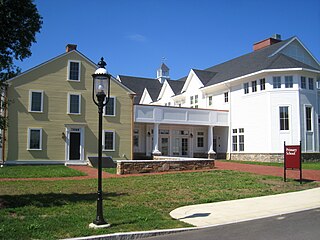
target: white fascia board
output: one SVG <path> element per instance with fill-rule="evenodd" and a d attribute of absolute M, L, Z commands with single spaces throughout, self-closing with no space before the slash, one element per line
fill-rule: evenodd
<path fill-rule="evenodd" d="M 297 40 L 299 44 L 303 47 L 314 60 L 320 67 L 320 63 L 319 62 L 307 48 L 299 39 L 298 37 L 295 37 L 292 39 L 286 44 L 270 55 L 269 57 L 271 57 L 277 54 L 278 53 L 290 44 L 295 40 Z"/>
<path fill-rule="evenodd" d="M 141 98 L 139 104 L 150 104 L 152 101 L 150 103 L 144 103 L 144 100 L 148 97 L 152 100 L 152 98 L 151 98 L 149 93 L 146 87 L 144 90 Z"/>
<path fill-rule="evenodd" d="M 252 73 L 239 77 L 221 82 L 217 84 L 212 85 L 202 88 L 201 87 L 201 91 L 205 93 L 205 92 L 210 91 L 210 89 L 215 87 L 223 85 L 230 84 L 234 82 L 242 80 L 246 78 L 261 74 L 276 72 L 279 73 L 277 72 L 295 71 L 307 71 L 316 73 L 320 73 L 320 71 L 316 70 L 309 69 L 305 68 L 286 68 L 282 69 L 269 69 L 261 70 L 257 72 Z"/>
<path fill-rule="evenodd" d="M 191 69 L 185 82 L 185 84 L 184 84 L 182 89 L 181 92 L 182 93 L 186 91 L 188 87 L 193 76 L 194 75 L 196 74 L 194 73 L 193 69 Z"/>
<path fill-rule="evenodd" d="M 168 85 L 169 85 L 166 79 L 162 86 L 159 94 L 157 98 L 157 101 L 161 99 L 163 96 Z"/>

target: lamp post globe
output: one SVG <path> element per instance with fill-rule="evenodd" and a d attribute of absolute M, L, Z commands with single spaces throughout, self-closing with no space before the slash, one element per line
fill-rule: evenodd
<path fill-rule="evenodd" d="M 110 83 L 111 75 L 107 73 L 105 66 L 107 66 L 102 57 L 98 64 L 98 68 L 92 76 L 93 80 L 92 95 L 93 102 L 98 106 L 98 113 L 99 117 L 98 126 L 98 179 L 97 202 L 97 209 L 96 218 L 89 226 L 93 228 L 104 228 L 111 226 L 104 220 L 103 213 L 103 204 L 102 181 L 102 117 L 103 109 L 107 104 L 109 100 L 110 96 Z"/>

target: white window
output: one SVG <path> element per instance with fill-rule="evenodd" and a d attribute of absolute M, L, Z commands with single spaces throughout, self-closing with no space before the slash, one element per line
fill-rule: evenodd
<path fill-rule="evenodd" d="M 301 87 L 302 89 L 306 89 L 306 77 L 302 76 L 301 77 Z"/>
<path fill-rule="evenodd" d="M 209 102 L 209 106 L 213 105 L 212 104 L 212 96 L 209 96 L 208 100 Z"/>
<path fill-rule="evenodd" d="M 260 79 L 260 89 L 261 91 L 265 90 L 265 79 L 263 78 L 264 79 Z"/>
<path fill-rule="evenodd" d="M 279 114 L 280 126 L 280 130 L 289 130 L 289 107 L 287 106 L 280 106 L 279 109 Z"/>
<path fill-rule="evenodd" d="M 69 93 L 68 96 L 68 114 L 81 114 L 81 94 L 71 93 Z"/>
<path fill-rule="evenodd" d="M 115 132 L 111 130 L 106 130 L 104 131 L 103 144 L 103 150 L 106 151 L 115 151 Z"/>
<path fill-rule="evenodd" d="M 275 76 L 277 77 L 273 77 L 273 87 L 274 89 L 281 88 L 281 77 L 279 76 Z"/>
<path fill-rule="evenodd" d="M 312 78 L 308 78 L 309 88 L 310 90 L 314 90 L 314 79 Z"/>
<path fill-rule="evenodd" d="M 305 117 L 306 127 L 306 131 L 307 131 L 311 132 L 312 130 L 312 107 L 310 106 L 306 106 L 305 109 Z"/>
<path fill-rule="evenodd" d="M 190 107 L 193 108 L 198 108 L 198 95 L 194 95 L 196 96 L 190 96 Z"/>
<path fill-rule="evenodd" d="M 285 76 L 285 88 L 293 88 L 293 76 Z"/>
<path fill-rule="evenodd" d="M 224 95 L 224 102 L 227 103 L 229 102 L 228 92 L 225 92 Z"/>
<path fill-rule="evenodd" d="M 116 114 L 116 97 L 110 97 L 108 102 L 106 106 L 105 107 L 104 115 L 107 116 L 115 116 Z"/>
<path fill-rule="evenodd" d="M 243 87 L 244 85 L 244 94 L 248 94 L 249 92 L 249 83 L 244 83 Z"/>
<path fill-rule="evenodd" d="M 28 144 L 27 149 L 30 150 L 42 150 L 42 128 L 28 128 Z"/>
<path fill-rule="evenodd" d="M 81 62 L 79 61 L 75 61 L 72 60 L 68 61 L 68 77 L 67 79 L 71 81 L 80 81 L 81 64 Z"/>
<path fill-rule="evenodd" d="M 257 81 L 256 80 L 251 82 L 252 88 L 252 92 L 256 92 L 257 90 Z"/>
<path fill-rule="evenodd" d="M 245 142 L 244 141 L 244 128 L 240 128 L 238 129 L 234 129 L 232 130 L 233 134 L 232 139 L 232 151 L 244 151 Z"/>
<path fill-rule="evenodd" d="M 41 90 L 30 90 L 29 93 L 29 111 L 32 112 L 43 112 L 43 91 Z"/>
<path fill-rule="evenodd" d="M 197 147 L 199 148 L 203 148 L 204 146 L 204 132 L 197 132 Z"/>

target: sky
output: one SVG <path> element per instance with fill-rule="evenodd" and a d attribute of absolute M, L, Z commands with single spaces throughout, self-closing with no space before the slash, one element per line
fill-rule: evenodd
<path fill-rule="evenodd" d="M 102 56 L 107 63 L 108 72 L 114 76 L 123 75 L 152 78 L 156 78 L 156 71 L 163 61 L 170 69 L 170 79 L 178 79 L 187 75 L 191 69 L 204 69 L 229 60 L 236 57 L 252 52 L 253 43 L 270 37 L 275 34 L 280 34 L 283 40 L 296 35 L 319 62 L 320 58 L 320 0 L 214 0 L 110 0 L 34 0 L 43 21 L 41 32 L 36 35 L 37 42 L 31 46 L 32 56 L 15 64 L 25 71 L 65 52 L 65 46 L 69 43 L 78 45 L 77 49 L 94 62 L 98 62 Z"/>

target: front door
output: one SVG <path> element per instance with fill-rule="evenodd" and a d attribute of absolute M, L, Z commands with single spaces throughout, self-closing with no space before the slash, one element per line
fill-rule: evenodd
<path fill-rule="evenodd" d="M 168 156 L 169 154 L 169 138 L 167 137 L 162 137 L 161 140 L 161 148 L 160 150 L 163 156 Z"/>
<path fill-rule="evenodd" d="M 81 159 L 80 156 L 81 137 L 80 132 L 70 132 L 70 137 L 69 154 L 69 160 L 79 160 Z"/>
<path fill-rule="evenodd" d="M 189 149 L 188 144 L 189 146 L 188 139 L 188 138 L 179 137 L 175 137 L 173 143 L 173 156 L 188 156 L 189 154 Z"/>

